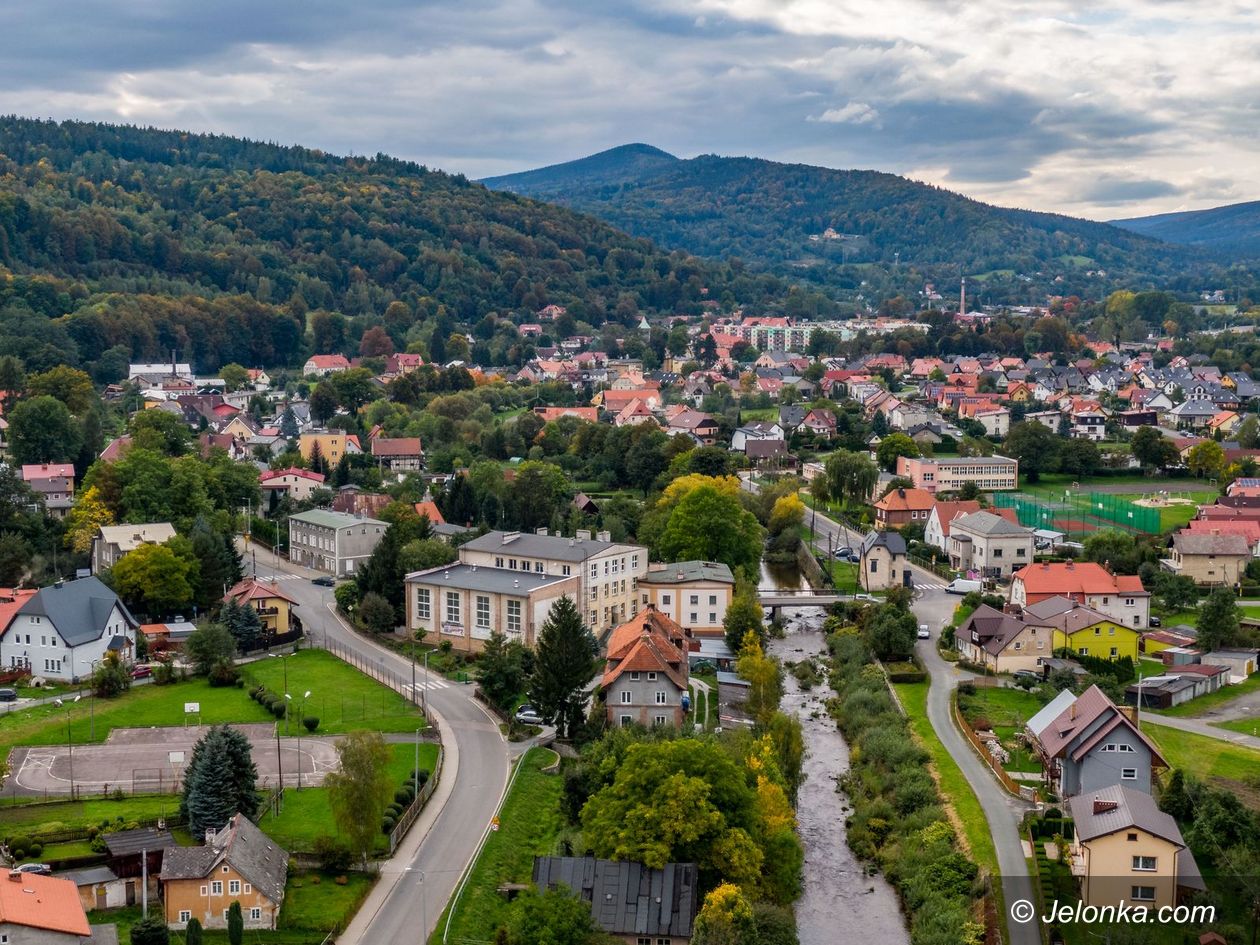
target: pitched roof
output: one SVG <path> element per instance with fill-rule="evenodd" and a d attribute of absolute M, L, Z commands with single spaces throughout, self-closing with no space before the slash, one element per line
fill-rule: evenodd
<path fill-rule="evenodd" d="M 913 488 L 898 488 L 893 490 L 874 504 L 876 508 L 887 512 L 894 511 L 911 511 L 930 510 L 935 503 L 935 498 L 928 490 Z"/>
<path fill-rule="evenodd" d="M 109 618 L 116 605 L 127 622 L 134 627 L 138 625 L 116 594 L 94 576 L 41 588 L 17 610 L 17 615 L 46 617 L 70 647 L 101 638 L 106 630 Z"/>
<path fill-rule="evenodd" d="M 1179 553 L 1185 555 L 1227 555 L 1250 556 L 1250 548 L 1246 538 L 1239 534 L 1217 534 L 1182 530 L 1172 536 L 1172 547 Z"/>
<path fill-rule="evenodd" d="M 88 936 L 92 933 L 79 897 L 78 888 L 74 882 L 63 878 L 23 872 L 11 871 L 8 876 L 0 879 L 0 924 L 8 923 L 71 935 Z"/>
<path fill-rule="evenodd" d="M 1031 536 L 1033 530 L 1012 523 L 1004 517 L 991 512 L 982 510 L 965 515 L 955 519 L 951 527 L 963 529 L 974 534 L 990 536 L 997 535 L 1018 535 Z"/>
<path fill-rule="evenodd" d="M 1104 614 L 1064 597 L 1056 596 L 1027 606 L 1024 611 L 1036 619 L 1070 634 L 1104 621 L 1119 623 Z"/>
<path fill-rule="evenodd" d="M 1116 784 L 1070 798 L 1069 802 L 1077 836 L 1082 842 L 1135 827 L 1183 847 L 1187 846 L 1173 817 L 1159 809 L 1154 799 L 1148 794 Z"/>
<path fill-rule="evenodd" d="M 639 863 L 596 859 L 592 857 L 535 857 L 532 878 L 540 888 L 566 886 L 590 906 L 595 923 L 606 932 L 617 936 L 658 937 L 687 940 L 691 935 L 698 902 L 698 872 L 694 863 L 668 864 L 662 869 L 651 869 Z"/>
<path fill-rule="evenodd" d="M 980 503 L 976 500 L 963 500 L 959 501 L 937 501 L 934 510 L 937 516 L 943 536 L 948 538 L 950 531 L 950 524 L 956 517 L 980 511 Z"/>
<path fill-rule="evenodd" d="M 19 588 L 15 589 L 1 588 L 0 593 L 0 637 L 6 632 L 11 621 L 28 599 L 36 594 L 38 590 L 31 588 Z"/>
<path fill-rule="evenodd" d="M 423 500 L 414 504 L 415 512 L 422 517 L 427 517 L 432 525 L 446 524 L 446 520 L 434 501 L 430 500 Z"/>
<path fill-rule="evenodd" d="M 259 475 L 259 484 L 264 484 L 272 480 L 277 480 L 290 475 L 320 483 L 324 482 L 326 478 L 324 474 L 296 467 L 289 467 L 284 469 L 266 471 Z"/>
<path fill-rule="evenodd" d="M 263 581 L 256 578 L 247 578 L 234 585 L 225 596 L 223 600 L 234 599 L 239 603 L 249 603 L 254 601 L 280 598 L 296 606 L 298 601 L 281 589 L 277 580 Z"/>
<path fill-rule="evenodd" d="M 394 438 L 377 437 L 371 441 L 371 449 L 372 455 L 380 457 L 415 457 L 423 454 L 420 437 Z"/>
<path fill-rule="evenodd" d="M 1154 745 L 1097 685 L 1093 685 L 1065 707 L 1065 709 L 1036 734 L 1046 755 L 1051 758 L 1057 758 L 1071 751 L 1074 759 L 1079 760 L 1105 736 L 1119 727 L 1128 727 L 1148 749 L 1155 764 L 1167 768 L 1167 763 Z"/>
<path fill-rule="evenodd" d="M 639 583 L 662 584 L 688 583 L 695 581 L 714 581 L 733 584 L 734 580 L 730 567 L 724 563 L 693 560 L 669 564 L 661 568 L 652 568 L 639 579 Z"/>
<path fill-rule="evenodd" d="M 615 628 L 609 637 L 607 653 L 607 663 L 602 679 L 602 685 L 608 687 L 626 671 L 661 672 L 681 690 L 686 691 L 688 687 L 687 638 L 682 627 L 666 615 L 649 605 L 629 620 Z"/>
<path fill-rule="evenodd" d="M 74 464 L 62 463 L 60 464 L 26 464 L 21 467 L 21 476 L 23 480 L 29 482 L 36 479 L 61 478 L 74 478 Z"/>
<path fill-rule="evenodd" d="M 574 562 L 584 561 L 588 558 L 619 546 L 630 549 L 638 546 L 589 538 L 570 538 L 559 535 L 541 535 L 525 532 L 490 531 L 464 544 L 462 548 L 472 552 L 496 552 L 506 551 L 512 554 Z"/>
<path fill-rule="evenodd" d="M 892 531 L 880 532 L 872 531 L 862 540 L 862 554 L 864 555 L 874 548 L 879 547 L 887 548 L 894 555 L 906 555 L 907 548 L 905 540 L 898 532 Z"/>
<path fill-rule="evenodd" d="M 1012 581 L 1022 581 L 1026 593 L 1036 595 L 1089 595 L 1115 593 L 1121 592 L 1134 595 L 1148 595 L 1137 575 L 1113 575 L 1100 564 L 1092 562 L 1067 562 L 1063 563 L 1045 563 L 1028 565 L 1014 573 Z"/>
<path fill-rule="evenodd" d="M 192 847 L 170 846 L 164 850 L 161 877 L 163 881 L 186 879 L 203 879 L 222 862 L 230 865 L 272 902 L 283 901 L 287 871 L 288 853 L 264 834 L 247 818 L 238 813 L 203 845 Z"/>
<path fill-rule="evenodd" d="M 103 838 L 109 852 L 113 857 L 139 853 L 143 851 L 155 852 L 175 844 L 174 838 L 169 831 L 149 827 L 106 833 Z"/>

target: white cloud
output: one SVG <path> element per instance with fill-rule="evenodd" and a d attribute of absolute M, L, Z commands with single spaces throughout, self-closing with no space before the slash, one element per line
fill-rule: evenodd
<path fill-rule="evenodd" d="M 815 118 L 812 117 L 808 120 L 826 123 L 845 124 L 865 124 L 877 122 L 879 117 L 879 112 L 866 103 L 852 101 L 839 108 L 828 109 Z"/>

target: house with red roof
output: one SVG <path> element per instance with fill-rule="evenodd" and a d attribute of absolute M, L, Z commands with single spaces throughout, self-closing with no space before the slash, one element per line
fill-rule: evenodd
<path fill-rule="evenodd" d="M 440 510 L 434 501 L 430 499 L 426 499 L 414 504 L 414 508 L 417 514 L 423 517 L 427 517 L 431 525 L 445 525 L 446 521 Z"/>
<path fill-rule="evenodd" d="M 334 373 L 345 371 L 351 367 L 350 363 L 343 355 L 337 354 L 329 355 L 312 355 L 305 363 L 303 367 L 304 376 L 324 377 Z"/>
<path fill-rule="evenodd" d="M 936 500 L 933 494 L 924 489 L 908 488 L 898 488 L 892 490 L 874 504 L 876 528 L 881 531 L 891 528 L 898 528 L 910 524 L 926 524 Z"/>
<path fill-rule="evenodd" d="M 682 702 L 684 696 L 689 694 L 689 651 L 699 647 L 681 626 L 649 604 L 631 619 L 612 630 L 608 643 L 605 670 L 601 681 L 609 724 L 623 726 L 637 723 L 646 727 L 665 724 L 681 727 L 686 715 Z"/>
<path fill-rule="evenodd" d="M 41 945 L 78 945 L 91 939 L 92 933 L 75 882 L 64 878 L 12 870 L 0 882 L 0 942 L 37 943 Z"/>
<path fill-rule="evenodd" d="M 73 504 L 75 478 L 74 465 L 67 463 L 58 464 L 26 464 L 21 467 L 21 477 L 42 500 L 48 514 L 60 518 L 64 517 Z"/>
<path fill-rule="evenodd" d="M 286 634 L 291 630 L 300 629 L 301 623 L 291 610 L 299 605 L 294 598 L 284 591 L 275 579 L 264 580 L 254 577 L 241 580 L 229 590 L 223 598 L 224 602 L 235 601 L 241 605 L 253 607 L 259 614 L 266 635 L 270 637 Z"/>
<path fill-rule="evenodd" d="M 1025 608 L 1057 596 L 1082 604 L 1127 627 L 1144 629 L 1149 625 L 1150 595 L 1137 575 L 1115 575 L 1101 564 L 1090 562 L 1033 563 L 1014 573 L 1011 584 L 1009 602 Z"/>
<path fill-rule="evenodd" d="M 325 476 L 321 473 L 295 467 L 279 470 L 269 470 L 259 475 L 259 485 L 265 494 L 290 498 L 296 502 L 308 499 L 317 489 L 324 488 Z"/>
<path fill-rule="evenodd" d="M 980 511 L 980 503 L 976 500 L 950 502 L 944 501 L 936 501 L 929 514 L 925 529 L 924 542 L 939 548 L 942 552 L 947 551 L 950 523 L 957 517 Z"/>
<path fill-rule="evenodd" d="M 388 438 L 379 436 L 371 440 L 371 453 L 381 469 L 396 474 L 422 471 L 424 462 L 424 455 L 420 437 Z"/>

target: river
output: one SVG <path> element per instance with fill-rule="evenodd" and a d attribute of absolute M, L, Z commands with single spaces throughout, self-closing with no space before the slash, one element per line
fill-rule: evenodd
<path fill-rule="evenodd" d="M 880 945 L 909 945 L 909 935 L 896 893 L 881 874 L 871 875 L 846 844 L 845 823 L 849 810 L 848 799 L 837 790 L 837 779 L 849 770 L 849 749 L 833 720 L 826 714 L 825 701 L 833 693 L 826 683 L 804 692 L 793 675 L 786 673 L 782 711 L 800 718 L 807 752 L 804 764 L 805 777 L 797 801 L 798 829 L 805 849 L 804 890 L 795 907 L 800 945 L 826 945 L 858 939 Z M 785 638 L 771 641 L 767 650 L 787 664 L 825 653 L 822 628 L 823 612 L 818 608 L 785 610 Z M 772 568 L 763 562 L 759 584 L 760 589 L 800 588 L 804 580 L 796 569 Z"/>

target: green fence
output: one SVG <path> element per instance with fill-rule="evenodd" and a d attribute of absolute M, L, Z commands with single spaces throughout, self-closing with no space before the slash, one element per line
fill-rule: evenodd
<path fill-rule="evenodd" d="M 1061 503 L 1049 503 L 1018 493 L 996 492 L 993 496 L 995 506 L 999 508 L 1011 508 L 1015 510 L 1017 519 L 1022 526 L 1054 530 L 1056 520 L 1067 515 L 1068 507 Z"/>
<path fill-rule="evenodd" d="M 1088 498 L 1090 515 L 1130 528 L 1157 535 L 1161 530 L 1159 509 L 1139 506 L 1132 501 L 1114 495 L 1099 493 L 1090 493 Z"/>

